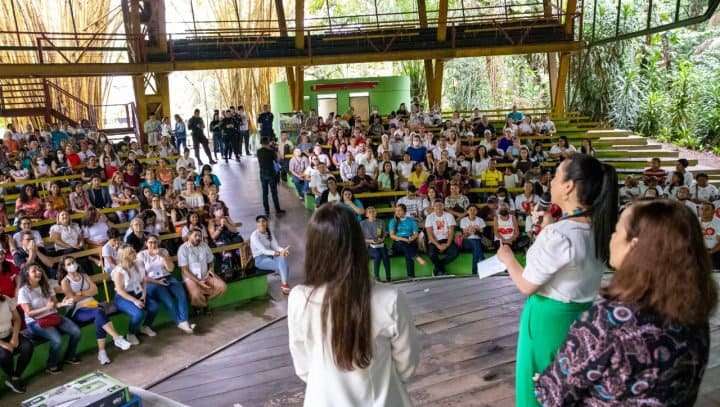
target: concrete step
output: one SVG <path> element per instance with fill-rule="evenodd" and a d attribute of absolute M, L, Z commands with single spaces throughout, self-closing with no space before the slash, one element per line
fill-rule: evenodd
<path fill-rule="evenodd" d="M 644 169 L 650 167 L 650 161 L 645 158 L 632 159 L 634 158 L 618 159 L 602 159 L 600 160 L 613 166 L 617 169 Z M 674 168 L 676 160 L 668 159 L 661 159 L 661 166 Z M 691 166 L 697 165 L 697 160 L 689 160 Z"/>
<path fill-rule="evenodd" d="M 618 137 L 602 137 L 597 139 L 597 143 L 601 145 L 611 145 L 615 146 L 634 145 L 647 145 L 647 138 L 643 137 L 631 135 L 632 136 Z"/>
<path fill-rule="evenodd" d="M 629 136 L 633 134 L 630 130 L 613 129 L 609 129 L 598 130 L 589 130 L 588 133 L 593 135 L 597 135 L 601 137 L 618 137 Z"/>
<path fill-rule="evenodd" d="M 656 149 L 654 150 L 627 150 L 619 147 L 605 150 L 596 150 L 596 158 L 651 158 L 655 157 L 666 158 L 675 158 L 679 157 L 679 152 L 675 151 L 661 150 Z"/>
<path fill-rule="evenodd" d="M 699 166 L 695 165 L 688 168 L 693 174 L 704 173 L 708 175 L 710 180 L 716 180 L 720 181 L 720 168 L 711 168 Z M 621 177 L 625 175 L 638 175 L 643 173 L 644 168 L 616 168 L 618 173 Z M 664 169 L 669 173 L 675 171 L 675 166 L 664 165 L 660 167 Z"/>

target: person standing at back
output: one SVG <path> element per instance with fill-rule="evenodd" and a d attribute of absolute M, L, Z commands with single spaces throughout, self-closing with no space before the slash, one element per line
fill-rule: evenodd
<path fill-rule="evenodd" d="M 307 383 L 304 405 L 313 407 L 338 406 L 410 406 L 411 402 L 406 386 L 419 361 L 420 345 L 410 310 L 403 294 L 391 286 L 373 283 L 368 267 L 368 254 L 360 225 L 352 211 L 339 204 L 326 204 L 317 210 L 308 224 L 306 243 L 305 282 L 291 290 L 288 302 L 289 345 L 295 371 L 298 377 Z"/>
<path fill-rule="evenodd" d="M 251 156 L 250 146 L 249 143 L 250 139 L 249 128 L 249 124 L 248 117 L 242 105 L 238 107 L 237 115 L 236 115 L 238 122 L 237 126 L 239 135 L 238 144 L 237 143 L 238 148 L 236 151 L 236 158 L 239 158 L 238 153 L 242 156 L 242 146 L 245 145 L 245 151 L 247 156 Z M 268 113 L 270 114 L 270 121 L 271 133 L 272 131 L 272 113 Z"/>
<path fill-rule="evenodd" d="M 205 125 L 200 113 L 200 109 L 195 109 L 194 114 L 188 121 L 188 128 L 191 132 L 193 143 L 194 152 L 199 165 L 202 166 L 203 164 L 199 154 L 199 149 L 201 144 L 211 164 L 215 164 L 217 162 L 213 160 L 208 144 L 208 140 L 204 133 Z"/>
<path fill-rule="evenodd" d="M 277 153 L 269 145 L 269 139 L 266 137 L 261 137 L 261 148 L 256 151 L 259 167 L 259 172 L 262 190 L 262 197 L 265 214 L 269 217 L 270 211 L 268 197 L 268 191 L 271 191 L 274 206 L 277 214 L 283 214 L 286 212 L 280 208 L 279 200 L 277 191 L 278 175 L 275 167 L 277 163 Z"/>
<path fill-rule="evenodd" d="M 275 140 L 275 134 L 274 136 L 273 126 L 274 116 L 272 112 L 270 112 L 270 106 L 266 104 L 263 107 L 263 111 L 259 116 L 258 114 L 257 122 L 259 126 L 260 137 L 266 137 L 270 140 Z"/>

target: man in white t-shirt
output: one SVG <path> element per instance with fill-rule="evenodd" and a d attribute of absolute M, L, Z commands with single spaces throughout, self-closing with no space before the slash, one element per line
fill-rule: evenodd
<path fill-rule="evenodd" d="M 715 208 L 711 202 L 702 202 L 700 221 L 706 247 L 712 259 L 713 265 L 713 270 L 720 270 L 720 219 L 715 216 Z"/>
<path fill-rule="evenodd" d="M 708 183 L 708 178 L 707 174 L 703 173 L 699 173 L 696 177 L 696 183 L 691 186 L 690 189 L 691 199 L 697 203 L 699 203 L 702 201 L 714 201 L 720 194 L 717 188 L 713 185 Z"/>
<path fill-rule="evenodd" d="M 327 181 L 332 175 L 328 170 L 326 165 L 320 161 L 316 166 L 318 171 L 312 175 L 309 183 L 309 187 L 315 196 L 317 200 L 327 188 Z"/>
<path fill-rule="evenodd" d="M 407 188 L 407 195 L 401 198 L 396 202 L 399 204 L 404 204 L 406 207 L 406 214 L 411 217 L 418 221 L 421 221 L 423 216 L 423 212 L 429 204 L 428 199 L 417 195 L 417 189 L 413 184 L 409 184 Z"/>
<path fill-rule="evenodd" d="M 453 215 L 445 211 L 443 199 L 436 199 L 433 205 L 433 212 L 428 215 L 425 221 L 425 227 L 429 242 L 428 249 L 434 268 L 434 276 L 446 275 L 446 266 L 452 262 L 458 255 L 458 250 L 454 241 L 456 221 Z"/>
<path fill-rule="evenodd" d="M 199 308 L 204 308 L 208 306 L 208 301 L 211 299 L 221 295 L 226 291 L 226 284 L 212 270 L 214 257 L 208 245 L 203 241 L 202 234 L 202 230 L 198 228 L 193 228 L 190 233 L 186 242 L 182 244 L 178 250 L 177 255 L 178 265 L 181 269 L 184 280 L 190 299 L 192 305 Z"/>

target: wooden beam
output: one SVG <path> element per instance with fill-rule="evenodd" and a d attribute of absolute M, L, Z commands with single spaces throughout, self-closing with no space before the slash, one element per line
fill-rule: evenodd
<path fill-rule="evenodd" d="M 573 34 L 574 22 L 575 13 L 576 13 L 577 0 L 567 0 L 567 4 L 566 9 L 564 26 L 565 28 L 565 34 L 569 36 Z"/>
<path fill-rule="evenodd" d="M 570 62 L 570 53 L 566 52 L 560 53 L 560 59 L 558 73 L 558 78 L 554 97 L 553 110 L 553 114 L 561 114 L 565 113 L 566 107 L 565 103 L 566 93 L 566 87 Z"/>
<path fill-rule="evenodd" d="M 278 21 L 278 25 L 280 32 L 280 36 L 288 37 L 288 32 L 286 18 L 283 4 L 283 0 L 274 0 L 275 7 Z M 292 66 L 286 66 L 285 69 L 286 75 L 291 101 L 295 101 L 295 79 L 294 70 Z"/>
<path fill-rule="evenodd" d="M 547 57 L 548 68 L 550 91 L 551 101 L 554 100 L 555 91 L 557 84 L 558 70 L 557 53 L 553 52 L 546 53 Z"/>
<path fill-rule="evenodd" d="M 138 118 L 138 129 L 140 136 L 140 140 L 137 141 L 141 144 L 144 144 L 146 140 L 146 135 L 144 132 L 144 123 L 147 119 L 148 115 L 145 93 L 145 83 L 144 74 L 139 74 L 132 77 L 135 100 Z"/>
<path fill-rule="evenodd" d="M 508 45 L 498 46 L 483 46 L 460 48 L 426 49 L 419 50 L 397 51 L 390 53 L 373 52 L 331 55 L 296 56 L 261 58 L 175 61 L 169 62 L 134 63 L 111 63 L 47 64 L 4 64 L 0 72 L 0 78 L 47 77 L 100 76 L 133 75 L 150 72 L 165 72 L 222 69 L 271 67 L 329 65 L 390 61 L 419 60 L 436 58 L 445 59 L 485 56 L 511 55 L 552 52 L 573 52 L 584 48 L 584 43 L 577 41 L 562 41 L 553 43 Z"/>
<path fill-rule="evenodd" d="M 420 25 L 421 28 L 425 28 L 428 26 L 427 17 L 427 11 L 426 4 L 425 0 L 417 0 L 418 12 L 418 17 Z"/>
<path fill-rule="evenodd" d="M 426 81 L 426 89 L 429 108 L 431 108 L 435 100 L 434 97 L 434 90 L 433 86 L 434 82 L 434 74 L 433 61 L 430 59 L 424 59 L 424 66 Z"/>
<path fill-rule="evenodd" d="M 295 0 L 295 49 L 304 49 L 304 0 Z"/>
<path fill-rule="evenodd" d="M 448 0 L 439 0 L 438 11 L 437 34 L 437 42 L 445 42 L 447 35 L 447 24 L 448 4 Z"/>
<path fill-rule="evenodd" d="M 303 111 L 304 97 L 304 68 L 301 66 L 297 66 L 295 69 L 295 90 L 294 94 L 295 98 L 295 102 L 293 104 L 293 111 Z"/>
<path fill-rule="evenodd" d="M 433 91 L 434 103 L 438 108 L 442 109 L 442 87 L 444 68 L 444 61 L 440 59 L 436 59 L 434 65 L 434 73 L 433 77 L 434 87 Z"/>

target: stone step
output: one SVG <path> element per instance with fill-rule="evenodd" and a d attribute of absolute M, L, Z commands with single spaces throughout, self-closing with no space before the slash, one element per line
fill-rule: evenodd
<path fill-rule="evenodd" d="M 614 166 L 617 169 L 642 169 L 650 167 L 650 160 L 644 158 L 632 159 L 634 158 L 618 159 L 601 159 L 600 160 Z M 674 168 L 677 160 L 667 159 L 661 159 L 661 166 Z M 689 160 L 691 166 L 697 165 L 697 160 Z"/>
<path fill-rule="evenodd" d="M 615 146 L 632 145 L 647 145 L 647 138 L 638 136 L 627 136 L 625 137 L 604 137 L 597 139 L 597 143 L 601 145 L 611 145 Z"/>
<path fill-rule="evenodd" d="M 633 132 L 629 130 L 613 129 L 601 129 L 599 130 L 596 129 L 592 130 L 588 130 L 588 133 L 592 135 L 597 135 L 601 137 L 620 137 L 629 136 L 633 134 Z"/>
<path fill-rule="evenodd" d="M 616 147 L 618 148 L 606 149 L 600 149 L 596 150 L 596 158 L 651 158 L 655 157 L 666 158 L 675 158 L 679 157 L 679 152 L 666 150 L 626 150 L 627 149 Z"/>

